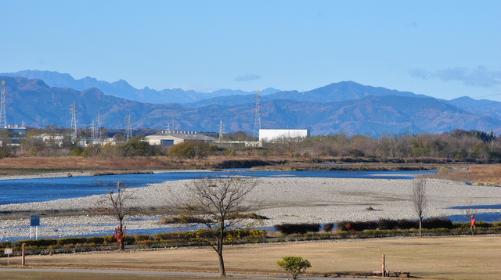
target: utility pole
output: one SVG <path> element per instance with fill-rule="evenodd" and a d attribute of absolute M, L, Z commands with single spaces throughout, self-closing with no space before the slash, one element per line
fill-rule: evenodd
<path fill-rule="evenodd" d="M 261 117 L 260 98 L 260 92 L 258 91 L 257 90 L 256 95 L 255 111 L 254 118 L 254 135 L 257 137 L 259 137 L 259 131 L 261 128 Z"/>
<path fill-rule="evenodd" d="M 0 97 L 0 126 L 4 127 L 2 128 L 7 128 L 7 124 L 6 107 L 6 98 L 7 92 L 6 83 L 3 79 L 1 82 L 1 88 L 2 86 Z"/>
<path fill-rule="evenodd" d="M 222 120 L 220 120 L 219 129 L 219 142 L 222 142 L 223 138 L 224 130 L 224 124 Z"/>
<path fill-rule="evenodd" d="M 77 111 L 76 104 L 74 101 L 70 108 L 71 116 L 71 123 L 72 137 L 71 137 L 73 145 L 77 140 L 78 135 L 77 124 Z"/>
<path fill-rule="evenodd" d="M 130 141 L 128 140 L 132 139 L 132 126 L 131 115 L 130 112 L 126 118 L 126 141 Z"/>
<path fill-rule="evenodd" d="M 96 134 L 95 121 L 93 120 L 91 124 L 91 136 L 92 144 L 94 144 L 96 139 Z"/>
<path fill-rule="evenodd" d="M 101 140 L 101 128 L 102 126 L 101 121 L 101 117 L 99 112 L 98 112 L 96 120 L 96 136 L 98 141 L 100 142 Z"/>
<path fill-rule="evenodd" d="M 382 254 L 381 263 L 381 276 L 384 277 L 386 276 L 386 261 L 385 254 Z"/>

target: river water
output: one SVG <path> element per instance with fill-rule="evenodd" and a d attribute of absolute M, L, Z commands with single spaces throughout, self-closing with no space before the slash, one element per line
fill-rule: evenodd
<path fill-rule="evenodd" d="M 73 198 L 107 193 L 115 187 L 118 181 L 124 183 L 127 187 L 134 188 L 143 187 L 147 185 L 161 182 L 209 177 L 240 176 L 263 177 L 314 177 L 337 178 L 367 178 L 408 180 L 413 178 L 417 175 L 431 173 L 435 171 L 259 171 L 248 169 L 231 169 L 233 170 L 213 171 L 186 171 L 164 172 L 149 174 L 129 174 L 94 176 L 82 176 L 51 178 L 17 179 L 0 180 L 0 205 L 16 203 L 38 202 L 58 199 Z"/>

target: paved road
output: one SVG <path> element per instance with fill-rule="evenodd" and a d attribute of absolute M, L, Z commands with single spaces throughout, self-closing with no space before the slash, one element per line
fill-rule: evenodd
<path fill-rule="evenodd" d="M 200 272 L 178 272 L 156 271 L 133 270 L 103 269 L 81 269 L 43 268 L 0 268 L 0 272 L 13 272 L 26 273 L 31 272 L 64 273 L 75 273 L 96 274 L 121 275 L 139 276 L 137 277 L 146 276 L 154 276 L 177 277 L 190 277 L 203 279 L 204 278 L 213 278 L 218 277 L 218 273 Z M 256 275 L 234 274 L 228 274 L 233 278 L 241 280 L 250 280 L 254 279 L 263 280 L 279 280 L 288 279 L 285 276 L 281 277 L 276 276 Z M 331 278 L 319 277 L 303 277 L 300 279 L 311 280 L 320 280 L 331 279 Z M 332 278 L 337 280 L 360 280 L 360 278 Z"/>

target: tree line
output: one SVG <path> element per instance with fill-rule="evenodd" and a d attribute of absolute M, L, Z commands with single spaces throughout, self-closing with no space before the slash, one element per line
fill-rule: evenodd
<path fill-rule="evenodd" d="M 6 145 L 0 146 L 0 157 L 27 156 L 70 156 L 105 157 L 168 156 L 179 158 L 205 158 L 209 156 L 242 157 L 275 157 L 305 159 L 347 158 L 351 160 L 390 161 L 420 161 L 424 160 L 474 162 L 501 162 L 501 138 L 492 133 L 487 133 L 479 131 L 469 131 L 457 130 L 452 132 L 440 134 L 428 134 L 393 136 L 385 136 L 377 138 L 359 135 L 351 136 L 340 134 L 310 137 L 302 140 L 292 139 L 284 139 L 271 143 L 263 143 L 263 147 L 225 146 L 221 146 L 216 143 L 187 142 L 170 147 L 152 146 L 143 141 L 140 136 L 126 141 L 117 135 L 116 145 L 90 145 L 86 147 L 80 147 L 72 143 L 68 137 L 61 143 L 46 141 L 36 138 L 34 133 L 29 133 L 19 146 L 13 147 Z M 244 133 L 238 132 L 227 137 L 231 139 L 249 139 Z"/>

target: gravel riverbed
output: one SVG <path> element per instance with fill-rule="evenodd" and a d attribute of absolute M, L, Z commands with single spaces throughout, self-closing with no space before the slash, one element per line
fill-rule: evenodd
<path fill-rule="evenodd" d="M 410 197 L 412 189 L 412 180 L 387 179 L 325 178 L 258 178 L 258 185 L 249 196 L 247 202 L 259 206 L 256 212 L 269 218 L 261 223 L 260 226 L 270 226 L 283 223 L 323 223 L 347 220 L 373 220 L 381 218 L 401 219 L 406 218 L 414 218 L 413 206 Z M 449 208 L 460 205 L 485 205 L 501 203 L 501 188 L 480 186 L 473 186 L 447 180 L 429 179 L 427 184 L 428 206 L 425 214 L 429 217 L 456 215 L 465 215 L 465 210 Z M 115 224 L 112 217 L 81 214 L 83 215 L 52 217 L 42 217 L 42 226 L 39 230 L 39 236 L 68 236 L 112 233 Z M 170 205 L 175 201 L 183 198 L 189 180 L 153 184 L 142 188 L 131 189 L 135 198 L 130 205 L 136 207 L 162 207 Z M 96 206 L 98 201 L 103 199 L 102 194 L 80 198 L 55 200 L 44 202 L 1 205 L 0 211 L 28 211 L 82 209 L 88 209 Z M 29 237 L 28 217 L 16 219 L 0 219 L 0 240 Z M 126 224 L 130 231 L 145 229 L 163 230 L 176 226 L 159 224 L 160 215 L 141 215 L 129 217 Z M 492 209 L 479 209 L 478 212 L 492 212 Z M 369 206 L 376 210 L 368 211 Z"/>

